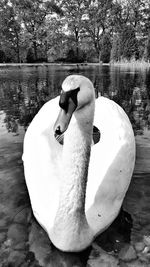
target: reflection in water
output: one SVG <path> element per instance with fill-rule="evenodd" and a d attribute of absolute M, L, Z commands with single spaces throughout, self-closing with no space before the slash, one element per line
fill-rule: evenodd
<path fill-rule="evenodd" d="M 125 71 L 121 71 L 120 68 L 109 68 L 108 66 L 102 67 L 79 67 L 77 72 L 74 66 L 56 67 L 38 67 L 29 68 L 20 68 L 14 71 L 14 69 L 2 69 L 0 73 L 0 107 L 6 111 L 7 116 L 5 120 L 8 131 L 17 132 L 18 124 L 23 125 L 25 130 L 35 115 L 45 102 L 59 94 L 62 82 L 67 75 L 72 74 L 72 71 L 78 73 L 82 74 L 90 78 L 95 86 L 96 96 L 103 95 L 112 99 L 122 106 L 127 113 L 132 123 L 135 133 L 142 134 L 144 127 L 150 128 L 150 107 L 149 92 L 148 73 L 144 73 Z"/>
<path fill-rule="evenodd" d="M 47 267 L 45 266 L 52 267 L 58 266 L 69 267 L 83 267 L 87 266 L 88 261 L 93 258 L 102 257 L 102 254 L 107 255 L 103 250 L 103 249 L 111 254 L 115 253 L 117 254 L 121 249 L 124 243 L 130 241 L 130 234 L 132 225 L 132 221 L 131 217 L 128 213 L 121 210 L 119 215 L 108 230 L 105 231 L 102 235 L 97 238 L 92 246 L 81 252 L 75 253 L 65 253 L 59 250 L 51 244 L 49 239 L 47 235 L 43 229 L 39 225 L 32 215 L 30 221 L 29 238 L 30 246 L 30 250 L 32 253 L 28 254 L 28 260 L 32 260 L 36 258 L 42 266 Z M 97 250 L 97 246 L 99 248 L 101 247 L 100 251 Z M 99 266 L 98 264 L 93 266 Z"/>
<path fill-rule="evenodd" d="M 6 115 L 5 119 L 4 120 L 5 124 L 6 122 L 6 127 L 8 131 L 8 132 L 12 132 L 18 134 L 18 119 L 15 119 L 14 117 L 10 115 Z"/>
<path fill-rule="evenodd" d="M 60 251 L 52 246 L 52 254 L 51 252 L 52 258 L 51 256 L 49 262 L 51 267 L 59 266 L 70 267 L 75 266 L 82 267 L 86 266 L 91 249 L 92 248 L 89 248 L 84 251 L 80 253 L 64 253 Z"/>
<path fill-rule="evenodd" d="M 150 235 L 150 211 L 149 207 L 150 197 L 150 169 L 149 165 L 150 157 L 150 73 L 147 69 L 145 72 L 126 70 L 120 69 L 119 67 L 99 66 L 65 66 L 48 66 L 4 68 L 0 68 L 0 178 L 0 225 L 2 225 L 2 233 L 0 229 L 0 242 L 1 246 L 0 259 L 2 266 L 45 266 L 63 266 L 67 267 L 94 266 L 111 266 L 112 256 L 117 257 L 124 245 L 128 243 L 135 244 L 140 241 L 143 251 L 149 242 L 150 248 L 150 240 L 145 237 Z M 25 131 L 35 115 L 45 102 L 59 94 L 62 82 L 66 76 L 75 72 L 82 74 L 91 79 L 95 87 L 96 96 L 103 95 L 112 99 L 122 106 L 130 118 L 136 136 L 137 150 L 136 164 L 133 178 L 124 202 L 123 207 L 125 211 L 121 210 L 119 216 L 114 222 L 109 229 L 97 238 L 90 248 L 81 253 L 65 253 L 61 252 L 52 246 L 46 234 L 35 220 L 32 214 L 28 194 L 24 180 L 23 168 L 21 159 L 22 151 L 22 144 Z M 147 255 L 142 252 L 137 252 L 138 260 L 144 257 L 145 262 L 145 266 L 149 266 Z M 18 264 L 22 258 L 22 263 Z M 135 266 L 141 266 L 136 263 Z"/>

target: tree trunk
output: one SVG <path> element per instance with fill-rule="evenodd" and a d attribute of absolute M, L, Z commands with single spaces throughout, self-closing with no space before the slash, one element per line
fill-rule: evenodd
<path fill-rule="evenodd" d="M 100 51 L 98 43 L 95 39 L 94 41 L 94 45 L 96 53 L 98 57 L 100 63 Z"/>
<path fill-rule="evenodd" d="M 21 62 L 20 55 L 20 51 L 19 38 L 17 31 L 16 34 L 16 41 L 17 39 L 16 44 L 16 48 L 17 58 L 17 62 L 20 63 Z"/>
<path fill-rule="evenodd" d="M 47 40 L 45 42 L 45 58 L 48 63 L 47 50 L 48 52 L 48 47 Z"/>
<path fill-rule="evenodd" d="M 76 43 L 76 54 L 78 60 L 79 58 L 79 53 L 78 40 Z"/>
<path fill-rule="evenodd" d="M 21 63 L 20 56 L 20 50 L 18 44 L 17 47 L 17 62 L 20 63 Z"/>
<path fill-rule="evenodd" d="M 78 29 L 75 29 L 75 33 L 76 47 L 76 56 L 78 60 L 79 58 L 79 34 Z"/>
<path fill-rule="evenodd" d="M 33 41 L 33 45 L 34 51 L 35 60 L 36 62 L 38 58 L 37 53 L 37 45 L 36 40 Z"/>

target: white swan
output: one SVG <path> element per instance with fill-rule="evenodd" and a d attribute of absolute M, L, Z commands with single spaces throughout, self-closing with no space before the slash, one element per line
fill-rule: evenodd
<path fill-rule="evenodd" d="M 27 130 L 24 141 L 24 152 L 23 157 L 26 182 L 29 192 L 34 215 L 38 221 L 47 232 L 51 240 L 55 246 L 64 251 L 79 251 L 84 249 L 91 244 L 92 240 L 109 226 L 118 214 L 124 197 L 129 185 L 133 170 L 135 161 L 135 141 L 133 131 L 129 120 L 123 109 L 114 102 L 104 97 L 99 97 L 96 101 L 95 106 L 95 95 L 93 85 L 89 79 L 80 75 L 70 75 L 63 82 L 60 96 L 46 103 L 34 118 Z M 93 119 L 95 126 L 99 128 L 101 135 L 100 141 L 96 145 L 91 145 L 92 139 Z M 64 143 L 63 147 L 54 136 L 54 132 L 58 135 L 64 132 Z M 59 111 L 60 111 L 57 121 L 56 118 Z"/>

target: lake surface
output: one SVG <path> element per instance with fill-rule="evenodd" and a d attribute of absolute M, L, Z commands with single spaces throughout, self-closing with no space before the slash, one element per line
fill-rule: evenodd
<path fill-rule="evenodd" d="M 0 266 L 45 266 L 89 266 L 150 266 L 150 153 L 150 70 L 141 70 L 107 66 L 81 65 L 56 65 L 47 66 L 32 66 L 0 67 L 0 247 Z M 53 98 L 59 94 L 62 82 L 68 74 L 80 73 L 91 79 L 95 87 L 97 98 L 101 95 L 105 96 L 115 101 L 124 108 L 130 119 L 135 133 L 137 154 L 135 168 L 131 183 L 123 204 L 123 210 L 120 216 L 106 232 L 96 239 L 92 246 L 84 252 L 80 253 L 65 253 L 61 252 L 55 248 L 51 244 L 45 233 L 35 220 L 31 209 L 30 202 L 24 179 L 23 167 L 21 158 L 24 134 L 28 126 L 35 115 L 45 102 Z"/>

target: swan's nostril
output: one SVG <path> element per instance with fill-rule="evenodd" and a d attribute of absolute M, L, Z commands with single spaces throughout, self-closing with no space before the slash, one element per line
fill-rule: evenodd
<path fill-rule="evenodd" d="M 56 136 L 57 135 L 61 135 L 62 133 L 60 127 L 61 126 L 57 126 L 56 130 L 55 131 Z"/>
<path fill-rule="evenodd" d="M 57 141 L 62 145 L 63 145 L 63 137 L 64 137 L 60 129 L 60 125 L 58 126 L 57 127 L 55 131 L 55 134 L 54 135 Z"/>

